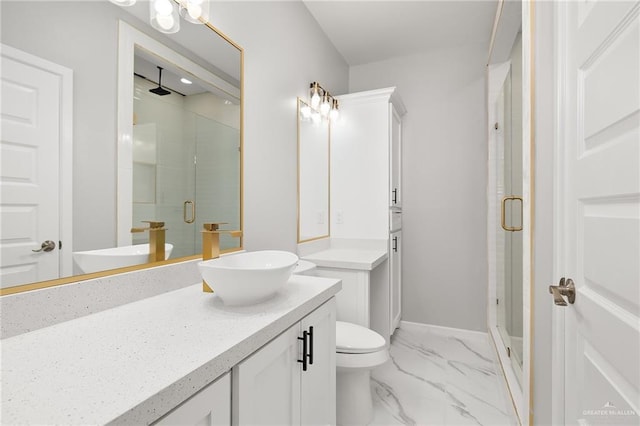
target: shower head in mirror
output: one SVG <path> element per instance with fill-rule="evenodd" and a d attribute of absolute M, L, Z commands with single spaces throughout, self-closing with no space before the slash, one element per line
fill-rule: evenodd
<path fill-rule="evenodd" d="M 153 93 L 157 95 L 162 96 L 168 95 L 171 93 L 170 91 L 163 88 L 162 88 L 161 84 L 162 78 L 162 72 L 163 68 L 159 66 L 158 67 L 159 73 L 158 86 L 157 88 L 149 89 L 149 92 Z"/>

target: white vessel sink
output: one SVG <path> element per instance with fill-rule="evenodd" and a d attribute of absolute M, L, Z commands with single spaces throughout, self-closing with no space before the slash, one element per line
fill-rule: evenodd
<path fill-rule="evenodd" d="M 226 306 L 240 306 L 249 305 L 261 302 L 273 296 L 288 280 L 298 261 L 298 256 L 292 253 L 284 251 L 267 250 L 263 251 L 248 252 L 225 256 L 201 262 L 198 265 L 202 277 Z"/>
<path fill-rule="evenodd" d="M 76 263 L 84 273 L 89 273 L 148 263 L 149 253 L 149 244 L 140 244 L 138 245 L 125 246 L 96 250 L 74 252 L 73 257 Z M 165 259 L 168 259 L 173 248 L 173 244 L 165 243 Z"/>

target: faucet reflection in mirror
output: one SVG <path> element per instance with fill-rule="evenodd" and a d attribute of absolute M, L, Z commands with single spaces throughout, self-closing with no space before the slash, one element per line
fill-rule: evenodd
<path fill-rule="evenodd" d="M 149 263 L 165 260 L 165 234 L 166 228 L 164 227 L 165 223 L 158 221 L 142 221 L 149 224 L 149 226 L 144 228 L 131 228 L 131 232 L 134 233 L 149 231 Z"/>
<path fill-rule="evenodd" d="M 314 123 L 318 123 L 323 119 L 329 119 L 334 122 L 339 118 L 339 107 L 338 100 L 334 98 L 331 94 L 316 82 L 312 82 L 310 85 L 310 99 L 309 103 L 302 106 L 300 112 L 303 119 L 311 119 Z"/>
<path fill-rule="evenodd" d="M 178 32 L 180 28 L 180 15 L 186 21 L 195 24 L 203 24 L 209 21 L 209 0 L 149 0 L 149 20 L 152 27 L 161 32 L 169 34 Z M 126 7 L 134 5 L 137 0 L 110 0 L 112 3 Z"/>

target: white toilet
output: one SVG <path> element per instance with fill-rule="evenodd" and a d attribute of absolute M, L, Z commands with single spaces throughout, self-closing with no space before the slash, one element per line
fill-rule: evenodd
<path fill-rule="evenodd" d="M 389 360 L 388 349 L 384 338 L 374 331 L 360 325 L 336 320 L 336 403 L 337 425 L 365 425 L 371 422 L 373 418 L 372 398 L 370 386 L 370 373 L 372 369 L 383 364 Z M 316 265 L 310 262 L 301 260 L 293 273 L 300 275 L 315 275 Z"/>

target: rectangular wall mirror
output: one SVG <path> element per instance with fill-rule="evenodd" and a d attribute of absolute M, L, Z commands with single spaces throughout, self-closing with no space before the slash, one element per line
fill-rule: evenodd
<path fill-rule="evenodd" d="M 14 176 L 4 173 L 0 182 L 2 193 L 2 262 L 0 266 L 2 294 L 9 294 L 106 274 L 99 269 L 83 270 L 74 259 L 74 253 L 148 244 L 148 232 L 131 234 L 133 227 L 144 227 L 143 220 L 165 221 L 167 243 L 173 245 L 168 262 L 193 257 L 201 252 L 200 231 L 204 222 L 226 222 L 223 228 L 242 230 L 242 48 L 209 24 L 199 25 L 183 22 L 178 34 L 161 34 L 148 24 L 148 2 L 140 1 L 127 9 L 108 2 L 6 1 L 1 2 L 2 93 L 20 93 L 9 70 L 23 62 L 34 62 L 33 68 L 52 67 L 44 73 L 42 94 L 56 83 L 61 96 L 49 102 L 56 110 L 44 105 L 33 110 L 45 117 L 59 117 L 45 134 L 58 145 L 59 158 L 43 157 L 50 173 L 41 173 L 46 168 L 35 161 L 16 168 Z M 2 131 L 2 157 L 26 161 L 37 156 L 38 148 L 15 138 L 13 132 Z M 2 128 L 19 129 L 25 121 L 21 111 L 8 111 L 16 103 L 2 97 Z M 241 248 L 241 238 L 221 237 L 221 248 L 231 251 Z M 29 193 L 34 187 L 43 197 L 8 199 L 8 195 Z M 53 248 L 39 251 L 45 241 L 53 241 Z M 120 264 L 106 267 L 112 273 L 119 270 Z M 158 90 L 160 73 L 162 67 L 162 91 Z M 136 268 L 150 266 L 145 260 Z M 33 170 L 31 176 L 19 170 Z M 29 74 L 16 68 L 19 75 Z"/>
<path fill-rule="evenodd" d="M 330 219 L 329 196 L 330 180 L 329 176 L 330 165 L 329 161 L 330 155 L 330 129 L 328 120 L 321 119 L 319 113 L 306 117 L 301 114 L 301 107 L 307 105 L 303 100 L 298 99 L 298 243 L 300 243 L 330 236 Z"/>

